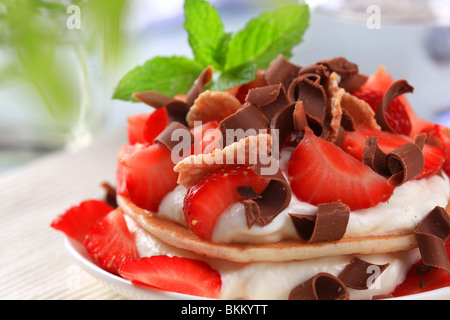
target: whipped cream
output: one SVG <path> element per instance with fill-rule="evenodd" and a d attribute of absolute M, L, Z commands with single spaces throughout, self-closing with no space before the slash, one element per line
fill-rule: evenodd
<path fill-rule="evenodd" d="M 139 226 L 130 218 L 126 216 L 127 225 L 135 239 L 140 256 L 145 257 L 160 255 L 176 256 L 202 260 L 206 262 L 221 274 L 222 284 L 220 299 L 249 299 L 253 300 L 262 299 L 270 300 L 281 299 L 287 299 L 291 290 L 298 285 L 306 281 L 319 272 L 326 272 L 338 276 L 353 257 L 347 256 L 328 257 L 300 261 L 276 262 L 236 263 L 219 259 L 208 258 L 189 251 L 174 247 L 163 242 L 150 234 Z M 361 256 L 360 258 L 368 262 L 379 264 L 389 264 L 385 271 L 365 290 L 359 290 L 349 289 L 351 299 L 361 300 L 366 299 L 371 299 L 373 295 L 389 294 L 403 281 L 412 264 L 416 262 L 420 256 L 418 248 L 398 253 Z"/>
<path fill-rule="evenodd" d="M 374 207 L 366 209 L 351 211 L 345 237 L 374 236 L 409 232 L 436 206 L 446 207 L 450 196 L 450 185 L 448 177 L 444 173 L 427 178 L 409 181 L 394 190 L 392 197 L 386 202 L 380 203 Z M 212 242 L 230 243 L 234 242 L 247 243 L 266 243 L 278 241 L 285 239 L 299 239 L 288 213 L 315 215 L 318 207 L 298 200 L 293 194 L 289 207 L 284 210 L 270 223 L 263 227 L 255 224 L 249 229 L 246 222 L 244 206 L 240 203 L 233 204 L 221 215 L 216 224 L 212 238 Z M 188 190 L 182 186 L 177 186 L 173 191 L 166 195 L 160 206 L 158 215 L 185 225 L 183 206 L 184 196 Z"/>

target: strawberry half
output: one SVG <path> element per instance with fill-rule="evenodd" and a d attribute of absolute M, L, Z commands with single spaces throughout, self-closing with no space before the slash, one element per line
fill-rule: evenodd
<path fill-rule="evenodd" d="M 124 216 L 120 210 L 113 210 L 104 217 L 96 222 L 89 231 L 85 240 L 84 245 L 91 258 L 95 260 L 98 266 L 114 274 L 118 274 L 120 267 L 123 263 L 140 258 L 133 238 L 128 229 Z"/>
<path fill-rule="evenodd" d="M 134 283 L 148 285 L 163 290 L 180 293 L 210 298 L 219 298 L 222 283 L 220 273 L 202 261 L 188 258 L 172 257 L 163 255 L 159 256 L 146 257 L 123 264 L 120 269 L 120 275 L 124 278 L 130 280 Z"/>
<path fill-rule="evenodd" d="M 412 128 L 411 119 L 410 121 L 409 115 L 405 106 L 400 99 L 397 98 L 391 101 L 386 110 L 385 116 L 387 121 L 392 128 L 396 133 L 406 135 L 410 135 Z M 368 103 L 375 112 L 377 111 L 383 97 L 383 92 L 370 89 L 360 89 L 355 92 L 351 94 L 355 96 L 364 101 Z"/>
<path fill-rule="evenodd" d="M 422 260 L 421 260 L 414 264 L 407 274 L 405 280 L 399 285 L 397 287 L 393 293 L 393 296 L 396 297 L 420 293 L 441 288 L 446 286 L 450 286 L 450 276 L 445 270 L 437 268 L 433 269 L 428 272 L 424 273 L 417 273 L 415 270 L 417 265 L 421 264 Z M 450 242 L 446 246 L 447 254 L 450 258 Z"/>
<path fill-rule="evenodd" d="M 55 218 L 51 223 L 51 227 L 82 243 L 83 243 L 86 236 L 91 227 L 100 219 L 107 215 L 110 212 L 114 210 L 114 208 L 108 205 L 105 201 L 93 200 L 86 200 L 75 206 L 73 206 Z"/>
<path fill-rule="evenodd" d="M 165 108 L 160 109 L 156 109 L 151 113 L 141 113 L 129 116 L 127 119 L 128 126 L 127 127 L 128 139 L 130 144 L 134 144 L 138 143 L 145 144 L 153 144 L 153 140 L 163 131 L 168 124 L 168 116 Z"/>
<path fill-rule="evenodd" d="M 156 143 L 147 147 L 138 149 L 122 158 L 120 162 L 124 172 L 126 184 L 126 189 L 132 202 L 141 208 L 156 212 L 163 197 L 177 186 L 177 181 L 178 177 L 177 173 L 173 171 L 174 164 L 171 158 L 171 151 L 160 143 Z"/>
<path fill-rule="evenodd" d="M 369 167 L 345 152 L 339 147 L 323 139 L 316 136 L 310 128 L 306 128 L 304 137 L 294 150 L 289 163 L 288 172 L 292 191 L 298 199 L 315 205 L 333 202 L 340 200 L 354 210 L 368 208 L 388 200 L 392 194 L 394 188 L 388 185 L 386 179 L 376 173 Z"/>
<path fill-rule="evenodd" d="M 358 160 L 362 161 L 366 137 L 370 136 L 374 136 L 378 137 L 378 144 L 380 148 L 384 153 L 388 153 L 397 148 L 405 144 L 413 141 L 413 139 L 407 136 L 399 135 L 384 131 L 378 131 L 359 126 L 355 131 L 349 132 L 345 132 L 344 137 L 344 141 L 342 147 L 344 151 L 350 154 Z M 446 153 L 441 147 L 425 144 L 423 149 L 424 161 L 424 167 L 422 171 L 415 179 L 419 179 L 429 177 L 437 173 L 441 169 L 446 157 Z"/>
<path fill-rule="evenodd" d="M 247 165 L 235 166 L 230 165 L 214 172 L 206 176 L 188 190 L 184 200 L 184 212 L 186 221 L 194 233 L 203 239 L 210 240 L 216 223 L 221 214 L 230 206 L 239 201 L 246 200 L 240 198 L 236 189 L 242 186 L 251 186 L 256 192 L 261 193 L 267 184 L 266 179 L 262 178 L 252 171 L 251 167 Z"/>

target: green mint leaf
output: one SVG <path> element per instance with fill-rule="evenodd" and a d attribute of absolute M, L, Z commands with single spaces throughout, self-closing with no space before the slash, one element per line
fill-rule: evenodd
<path fill-rule="evenodd" d="M 156 57 L 144 63 L 144 65 L 136 67 L 127 73 L 119 82 L 112 98 L 127 101 L 135 101 L 131 94 L 146 90 L 151 90 L 172 97 L 180 93 L 186 93 L 192 86 L 194 82 L 203 70 L 202 65 L 197 62 L 184 57 Z"/>
<path fill-rule="evenodd" d="M 220 64 L 215 59 L 217 50 L 220 50 L 223 43 L 224 28 L 220 18 L 220 16 L 215 7 L 208 2 L 203 0 L 186 0 L 184 5 L 185 15 L 185 28 L 188 34 L 189 43 L 192 49 L 196 61 L 200 63 L 205 67 L 211 65 L 216 69 L 220 69 Z"/>
<path fill-rule="evenodd" d="M 255 79 L 256 75 L 258 69 L 256 64 L 252 60 L 245 63 L 227 71 L 220 73 L 219 77 L 212 82 L 210 89 L 214 91 L 223 91 L 227 89 L 230 89 L 237 85 L 245 84 Z"/>
<path fill-rule="evenodd" d="M 270 12 L 264 13 L 252 20 L 241 30 L 235 35 L 228 45 L 228 50 L 226 60 L 225 70 L 234 68 L 248 61 L 254 61 L 259 69 L 263 69 L 267 68 L 269 64 L 278 54 L 282 54 L 287 58 L 291 58 L 291 49 L 302 41 L 303 34 L 307 28 L 309 23 L 309 10 L 307 5 L 297 5 L 291 4 Z"/>

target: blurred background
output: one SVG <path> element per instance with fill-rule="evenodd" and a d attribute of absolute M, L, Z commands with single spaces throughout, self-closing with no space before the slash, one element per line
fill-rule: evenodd
<path fill-rule="evenodd" d="M 126 72 L 155 56 L 168 56 L 175 55 L 192 56 L 184 27 L 183 0 L 0 0 L 0 174 L 54 151 L 63 150 L 71 152 L 90 144 L 98 137 L 125 128 L 127 115 L 149 111 L 149 107 L 136 103 L 111 100 L 115 85 Z M 415 92 L 407 97 L 420 117 L 450 126 L 450 1 L 446 0 L 326 0 L 304 1 L 310 5 L 311 15 L 310 25 L 301 44 L 294 49 L 292 61 L 302 65 L 342 55 L 359 65 L 361 72 L 371 75 L 382 63 L 395 79 L 404 78 L 415 87 Z M 219 11 L 227 32 L 237 30 L 258 14 L 288 2 L 283 0 L 209 0 Z"/>

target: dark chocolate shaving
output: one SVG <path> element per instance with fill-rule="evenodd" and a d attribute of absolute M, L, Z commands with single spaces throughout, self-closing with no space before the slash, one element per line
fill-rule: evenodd
<path fill-rule="evenodd" d="M 191 107 L 194 103 L 194 102 L 197 98 L 203 91 L 205 86 L 211 81 L 213 74 L 213 68 L 210 66 L 203 70 L 199 76 L 195 81 L 193 85 L 186 95 L 186 103 L 188 107 Z"/>
<path fill-rule="evenodd" d="M 306 115 L 303 108 L 303 103 L 300 101 L 289 104 L 281 110 L 271 119 L 270 126 L 271 132 L 277 132 L 277 135 L 272 135 L 273 145 L 279 146 L 279 151 L 284 145 L 284 143 L 294 132 L 303 130 L 308 124 L 306 119 Z"/>
<path fill-rule="evenodd" d="M 175 130 L 185 130 L 186 135 L 189 135 L 189 140 L 191 143 L 191 145 L 194 140 L 192 135 L 189 129 L 184 125 L 178 122 L 171 122 L 154 140 L 155 143 L 160 143 L 170 150 L 171 151 L 172 151 L 174 147 L 180 143 L 182 143 L 182 141 L 174 139 L 173 134 Z M 186 155 L 180 154 L 177 156 L 184 157 L 188 155 Z M 184 151 L 180 148 L 180 152 Z"/>
<path fill-rule="evenodd" d="M 391 102 L 399 96 L 406 93 L 413 93 L 414 89 L 406 80 L 401 79 L 396 81 L 390 85 L 386 92 L 385 92 L 376 112 L 375 116 L 376 120 L 383 130 L 392 132 L 396 133 L 395 131 L 389 123 L 386 118 L 386 112 L 387 108 Z"/>
<path fill-rule="evenodd" d="M 337 57 L 329 60 L 319 61 L 317 64 L 326 66 L 331 72 L 335 72 L 339 75 L 341 79 L 339 83 L 339 87 L 344 88 L 348 92 L 353 92 L 357 90 L 367 81 L 368 77 L 365 75 L 359 73 L 358 65 L 354 63 L 350 62 L 344 57 Z"/>
<path fill-rule="evenodd" d="M 369 288 L 373 283 L 389 265 L 389 263 L 382 265 L 373 264 L 365 261 L 356 257 L 355 257 L 346 266 L 339 276 L 338 278 L 348 287 L 358 290 L 364 290 Z"/>
<path fill-rule="evenodd" d="M 118 204 L 117 205 L 116 195 L 116 191 L 114 187 L 110 184 L 107 182 L 103 182 L 101 185 L 105 191 L 105 195 L 104 200 L 107 204 L 114 208 L 117 208 Z"/>
<path fill-rule="evenodd" d="M 137 100 L 151 106 L 156 109 L 161 109 L 167 105 L 167 104 L 175 99 L 165 95 L 152 91 L 140 91 L 142 92 L 137 92 L 133 94 L 133 97 Z"/>
<path fill-rule="evenodd" d="M 386 163 L 386 159 L 387 155 L 379 148 L 378 143 L 378 137 L 370 136 L 366 138 L 365 146 L 363 153 L 363 159 L 362 157 L 363 162 L 370 167 L 377 173 L 385 177 L 389 177 L 390 175 L 389 169 L 387 167 Z"/>
<path fill-rule="evenodd" d="M 367 81 L 368 77 L 367 75 L 359 74 L 356 75 L 350 78 L 344 79 L 346 78 L 341 78 L 341 79 L 338 85 L 342 88 L 347 92 L 351 93 L 356 91 L 362 87 Z"/>
<path fill-rule="evenodd" d="M 291 190 L 289 185 L 280 169 L 276 167 L 276 173 L 267 175 L 263 172 L 264 168 L 268 169 L 270 165 L 266 165 L 259 163 L 252 167 L 253 171 L 260 176 L 269 180 L 267 185 L 257 198 L 243 201 L 245 209 L 245 215 L 247 220 L 247 224 L 250 229 L 255 222 L 262 226 L 264 226 L 268 224 L 282 211 L 289 205 L 291 198 Z M 271 165 L 275 165 L 274 161 Z"/>
<path fill-rule="evenodd" d="M 387 163 L 391 176 L 388 180 L 388 184 L 392 186 L 398 186 L 412 179 L 421 173 L 424 167 L 424 157 L 422 152 L 420 148 L 414 143 L 408 143 L 404 145 L 399 147 L 388 154 L 386 159 Z"/>
<path fill-rule="evenodd" d="M 320 272 L 308 280 L 291 290 L 288 299 L 291 300 L 349 300 L 350 295 L 348 290 L 343 282 L 336 277 L 331 274 L 323 272 Z"/>
<path fill-rule="evenodd" d="M 259 195 L 259 193 L 250 186 L 239 186 L 236 191 L 237 191 L 239 198 L 252 199 L 256 199 Z"/>
<path fill-rule="evenodd" d="M 224 147 L 238 141 L 236 134 L 240 132 L 244 132 L 246 136 L 254 134 L 255 135 L 261 133 L 260 130 L 269 130 L 269 120 L 261 110 L 260 108 L 252 104 L 244 105 L 244 106 L 233 114 L 220 121 L 219 126 L 223 136 L 224 142 L 223 147 Z"/>
<path fill-rule="evenodd" d="M 308 120 L 308 122 L 312 122 L 319 126 L 323 126 L 325 120 L 327 107 L 327 94 L 320 82 L 320 77 L 313 74 L 314 77 L 309 76 L 312 74 L 305 74 L 293 80 L 288 90 L 288 95 L 291 102 L 302 101 L 304 110 Z"/>
<path fill-rule="evenodd" d="M 271 62 L 269 66 L 266 70 L 264 74 L 264 78 L 268 85 L 283 84 L 284 87 L 287 88 L 292 80 L 296 77 L 301 67 L 294 64 L 288 60 L 281 54 Z"/>
<path fill-rule="evenodd" d="M 378 147 L 378 137 L 368 137 L 367 136 L 363 154 L 363 162 L 367 165 L 371 167 L 374 171 L 388 179 L 388 184 L 392 186 L 399 186 L 412 179 L 422 172 L 424 165 L 424 157 L 422 151 L 423 143 L 421 138 L 416 139 L 417 143 L 407 143 L 386 154 Z"/>
<path fill-rule="evenodd" d="M 450 263 L 445 244 L 450 234 L 450 217 L 444 208 L 438 206 L 433 209 L 421 223 L 414 228 L 414 232 L 422 258 L 422 262 L 425 266 L 442 269 L 450 274 Z"/>
<path fill-rule="evenodd" d="M 341 202 L 332 202 L 334 203 L 319 204 L 316 216 L 311 215 L 293 214 L 289 214 L 299 237 L 303 240 L 309 243 L 314 243 L 340 240 L 344 236 L 348 223 L 350 212 L 350 208 Z"/>
<path fill-rule="evenodd" d="M 286 90 L 282 84 L 277 84 L 275 85 L 271 85 L 250 89 L 247 95 L 246 100 L 247 104 L 253 104 L 257 106 L 261 109 L 268 119 L 271 119 L 276 113 L 289 104 L 289 100 L 287 96 Z"/>
<path fill-rule="evenodd" d="M 187 127 L 188 125 L 186 119 L 187 114 L 189 110 L 189 109 L 188 105 L 184 102 L 180 100 L 175 99 L 167 103 L 165 107 L 168 115 L 168 121 L 169 123 L 174 122 L 178 122 Z"/>
<path fill-rule="evenodd" d="M 133 95 L 136 99 L 156 109 L 166 108 L 169 123 L 174 122 L 179 122 L 187 126 L 186 117 L 189 110 L 189 107 L 184 101 L 166 96 L 153 91 L 141 91 L 143 92 L 138 92 Z"/>

